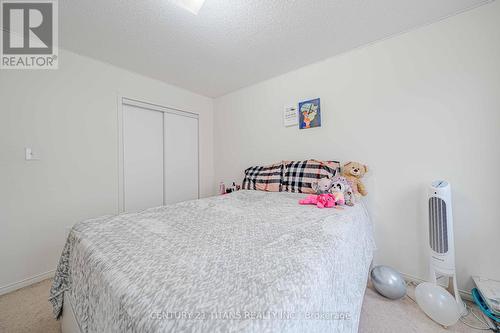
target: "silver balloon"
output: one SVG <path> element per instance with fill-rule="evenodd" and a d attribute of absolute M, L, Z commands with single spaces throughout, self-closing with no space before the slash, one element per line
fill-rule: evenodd
<path fill-rule="evenodd" d="M 381 265 L 373 268 L 371 272 L 371 278 L 373 285 L 377 292 L 381 294 L 381 295 L 390 299 L 399 299 L 405 296 L 407 291 L 406 284 L 401 274 L 392 268 L 387 266 Z"/>

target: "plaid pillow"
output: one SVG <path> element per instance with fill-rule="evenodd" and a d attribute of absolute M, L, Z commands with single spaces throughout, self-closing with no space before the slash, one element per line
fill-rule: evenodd
<path fill-rule="evenodd" d="M 242 184 L 242 189 L 253 190 L 257 190 L 273 192 L 281 192 L 282 188 L 282 182 L 284 167 L 282 162 L 267 166 L 257 166 L 251 167 L 245 170 L 245 177 Z"/>
<path fill-rule="evenodd" d="M 315 190 L 313 189 L 311 184 L 319 179 L 329 177 L 333 177 L 340 174 L 340 162 L 334 161 L 304 160 L 306 161 L 293 161 L 285 163 L 285 169 L 283 179 L 283 191 L 303 193 L 315 193 Z"/>

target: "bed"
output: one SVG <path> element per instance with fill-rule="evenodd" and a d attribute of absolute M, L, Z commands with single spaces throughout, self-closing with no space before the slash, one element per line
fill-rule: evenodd
<path fill-rule="evenodd" d="M 63 330 L 68 331 L 70 326 L 81 332 L 168 332 L 356 332 L 374 246 L 372 225 L 363 202 L 341 209 L 319 209 L 314 206 L 300 206 L 298 201 L 304 194 L 242 190 L 231 194 L 148 209 L 138 213 L 107 216 L 78 223 L 71 230 L 62 253 L 50 294 L 54 315 L 63 318 Z"/>

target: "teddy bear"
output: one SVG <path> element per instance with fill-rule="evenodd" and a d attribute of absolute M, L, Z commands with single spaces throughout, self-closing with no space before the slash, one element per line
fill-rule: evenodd
<path fill-rule="evenodd" d="M 355 194 L 359 193 L 363 196 L 367 196 L 367 192 L 364 185 L 361 180 L 365 173 L 369 171 L 367 166 L 357 162 L 349 162 L 344 164 L 342 168 L 342 176 L 344 177 L 352 183 L 352 188 Z"/>

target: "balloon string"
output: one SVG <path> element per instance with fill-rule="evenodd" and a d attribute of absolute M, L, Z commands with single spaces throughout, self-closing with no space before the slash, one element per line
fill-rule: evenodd
<path fill-rule="evenodd" d="M 408 286 L 412 286 L 415 287 L 418 285 L 415 282 L 411 281 L 407 281 L 406 284 L 408 289 Z M 407 292 L 406 296 L 416 304 L 417 304 L 416 300 L 410 296 L 409 296 Z"/>
<path fill-rule="evenodd" d="M 407 294 L 406 296 L 415 303 L 416 303 L 416 300 L 412 298 L 412 297 Z"/>

